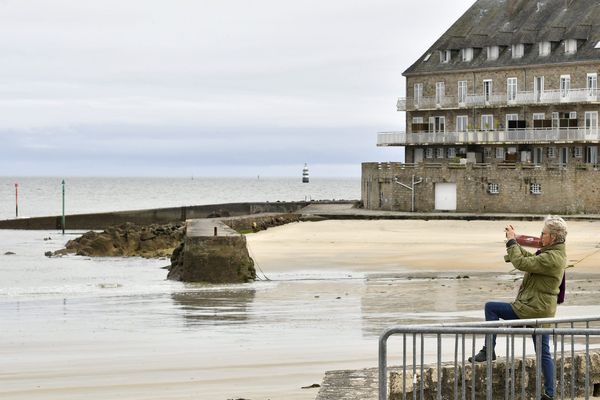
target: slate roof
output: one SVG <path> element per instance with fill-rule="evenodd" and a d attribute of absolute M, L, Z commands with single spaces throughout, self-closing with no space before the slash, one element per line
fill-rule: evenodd
<path fill-rule="evenodd" d="M 509 13 L 507 5 L 508 0 L 477 0 L 414 64 L 405 71 L 403 75 L 416 75 L 424 73 L 439 73 L 463 70 L 474 70 L 498 67 L 518 67 L 535 64 L 556 64 L 583 61 L 600 61 L 600 49 L 595 48 L 600 39 L 600 0 L 521 0 L 519 8 L 513 14 Z M 550 56 L 539 56 L 537 42 L 552 41 L 552 50 Z M 498 60 L 487 60 L 485 46 L 500 45 L 500 54 Z M 525 44 L 525 57 L 513 59 L 511 53 L 511 44 Z M 577 40 L 578 46 L 576 54 L 565 54 L 563 41 L 567 39 Z M 459 49 L 474 47 L 473 61 L 463 62 Z M 451 62 L 441 64 L 439 54 L 440 50 L 452 50 Z"/>

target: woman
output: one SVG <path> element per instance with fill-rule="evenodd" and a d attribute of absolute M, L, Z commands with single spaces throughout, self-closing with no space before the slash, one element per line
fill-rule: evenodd
<path fill-rule="evenodd" d="M 555 216 L 548 216 L 545 220 L 540 240 L 542 245 L 541 251 L 535 254 L 526 251 L 517 243 L 515 230 L 512 225 L 506 225 L 505 230 L 507 254 L 504 260 L 512 263 L 515 268 L 525 272 L 524 278 L 514 303 L 488 302 L 485 306 L 485 316 L 487 321 L 539 318 L 550 318 L 555 316 L 557 304 L 557 297 L 566 264 L 565 242 L 567 233 L 567 225 L 562 218 Z M 542 335 L 542 370 L 544 378 L 544 392 L 542 396 L 542 400 L 554 400 L 554 364 L 550 353 L 549 340 L 549 335 Z M 475 362 L 485 362 L 487 357 L 486 346 L 473 358 Z M 492 348 L 492 360 L 496 359 L 494 348 L 496 339 L 494 334 Z"/>

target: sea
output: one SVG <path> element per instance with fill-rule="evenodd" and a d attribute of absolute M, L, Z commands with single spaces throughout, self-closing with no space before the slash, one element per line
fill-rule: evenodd
<path fill-rule="evenodd" d="M 154 400 L 185 399 L 314 400 L 326 371 L 377 367 L 379 333 L 392 324 L 482 319 L 481 306 L 500 283 L 507 286 L 498 292 L 512 295 L 513 275 L 499 279 L 496 274 L 471 275 L 471 279 L 447 279 L 440 281 L 414 271 L 403 274 L 347 268 L 336 264 L 335 258 L 315 258 L 312 253 L 294 260 L 295 270 L 280 265 L 259 272 L 260 280 L 248 284 L 228 285 L 191 284 L 166 280 L 168 259 L 66 257 L 48 258 L 43 253 L 59 249 L 83 232 L 0 230 L 0 400 L 63 400 L 98 399 Z M 357 178 L 315 179 L 304 185 L 298 179 L 170 178 L 80 178 L 65 178 L 65 212 L 69 214 L 248 201 L 271 201 L 360 199 L 360 183 Z M 26 178 L 0 177 L 0 219 L 15 218 L 15 182 L 18 186 L 19 218 L 61 214 L 63 178 Z M 390 363 L 399 363 L 399 343 L 390 341 Z M 285 252 L 290 243 L 276 242 L 275 251 Z M 318 268 L 302 268 L 307 261 L 320 263 Z M 260 268 L 263 254 L 251 254 Z M 285 226 L 252 235 L 268 235 Z M 444 343 L 445 349 L 453 349 L 453 343 Z M 318 221 L 315 232 L 308 240 L 318 236 Z"/>
<path fill-rule="evenodd" d="M 73 177 L 69 178 L 49 177 L 0 177 L 0 220 L 18 217 L 22 218 L 53 215 L 61 215 L 63 208 L 63 180 L 65 214 L 76 214 L 156 208 L 241 202 L 333 200 L 359 200 L 361 195 L 360 178 L 311 178 L 310 183 L 302 183 L 301 177 L 285 178 L 256 177 L 252 178 L 204 178 L 200 177 L 178 178 L 115 178 Z"/>

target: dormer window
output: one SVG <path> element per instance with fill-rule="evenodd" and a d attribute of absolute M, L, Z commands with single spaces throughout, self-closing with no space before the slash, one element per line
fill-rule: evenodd
<path fill-rule="evenodd" d="M 499 46 L 488 46 L 487 48 L 486 46 L 487 54 L 487 60 L 497 60 L 499 56 Z"/>
<path fill-rule="evenodd" d="M 550 55 L 551 49 L 551 42 L 547 41 L 542 42 L 538 43 L 539 49 L 539 56 L 546 56 Z"/>
<path fill-rule="evenodd" d="M 440 62 L 443 63 L 448 63 L 451 59 L 451 51 L 449 50 L 444 50 L 440 51 Z"/>
<path fill-rule="evenodd" d="M 462 61 L 464 62 L 468 62 L 472 61 L 473 57 L 473 48 L 463 48 L 461 51 L 462 57 Z"/>
<path fill-rule="evenodd" d="M 564 41 L 565 53 L 566 54 L 575 54 L 577 51 L 577 41 L 573 39 L 568 39 Z"/>
<path fill-rule="evenodd" d="M 524 54 L 524 44 L 515 44 L 517 45 L 512 45 L 512 58 L 515 59 L 522 58 Z"/>

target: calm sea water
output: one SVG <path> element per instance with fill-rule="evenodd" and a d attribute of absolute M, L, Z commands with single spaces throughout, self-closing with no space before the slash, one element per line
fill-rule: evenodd
<path fill-rule="evenodd" d="M 360 200 L 360 178 L 311 178 L 311 183 L 303 184 L 300 178 L 135 178 L 103 178 L 75 177 L 65 179 L 65 213 L 71 214 L 196 205 L 241 202 L 268 201 L 336 200 Z M 62 211 L 62 179 L 54 177 L 0 177 L 0 219 L 14 218 L 16 213 L 15 182 L 19 184 L 19 217 L 27 217 L 60 215 Z"/>

